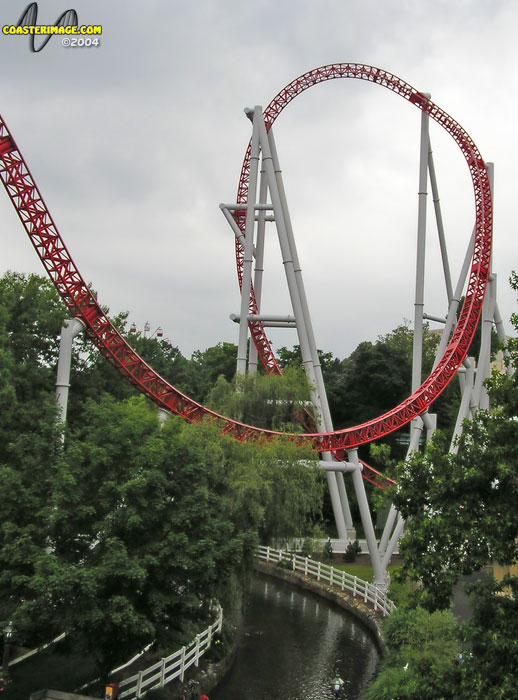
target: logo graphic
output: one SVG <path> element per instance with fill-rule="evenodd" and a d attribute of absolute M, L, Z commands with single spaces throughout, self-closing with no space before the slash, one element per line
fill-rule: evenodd
<path fill-rule="evenodd" d="M 77 12 L 73 9 L 66 10 L 59 16 L 53 25 L 37 25 L 38 9 L 38 2 L 32 2 L 26 7 L 19 20 L 17 25 L 5 25 L 2 29 L 3 35 L 28 35 L 31 52 L 40 52 L 47 44 L 53 35 L 97 35 L 102 33 L 102 27 L 98 25 L 79 25 Z M 99 40 L 69 39 L 63 38 L 62 42 L 64 46 L 84 46 L 99 45 Z M 41 36 L 42 40 L 37 48 L 35 35 Z"/>

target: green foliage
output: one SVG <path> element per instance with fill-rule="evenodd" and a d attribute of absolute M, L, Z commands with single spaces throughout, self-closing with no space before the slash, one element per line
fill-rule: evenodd
<path fill-rule="evenodd" d="M 353 563 L 356 559 L 357 555 L 361 554 L 362 550 L 361 546 L 357 539 L 353 542 L 349 542 L 343 555 L 344 562 Z"/>
<path fill-rule="evenodd" d="M 509 343 L 510 362 L 515 371 L 513 375 L 494 374 L 487 384 L 493 412 L 478 411 L 473 420 L 465 423 L 457 454 L 448 454 L 448 440 L 438 432 L 423 454 L 415 454 L 408 463 L 399 465 L 394 500 L 395 505 L 407 521 L 407 534 L 399 546 L 403 559 L 402 573 L 407 582 L 396 584 L 404 593 L 398 601 L 404 605 L 387 621 L 386 631 L 389 654 L 381 672 L 369 692 L 368 698 L 451 698 L 457 700 L 518 698 L 516 683 L 518 651 L 518 577 L 507 577 L 500 584 L 488 575 L 467 587 L 474 614 L 461 631 L 464 648 L 453 669 L 449 660 L 455 641 L 455 629 L 438 624 L 436 640 L 433 645 L 416 635 L 415 624 L 421 629 L 429 629 L 434 616 L 450 614 L 439 610 L 449 606 L 452 588 L 461 574 L 468 574 L 485 566 L 491 560 L 508 566 L 518 562 L 518 518 L 516 511 L 518 480 L 518 421 L 518 346 L 515 339 Z M 415 606 L 416 600 L 421 600 L 433 614 Z M 409 581 L 415 582 L 416 590 L 401 589 Z M 512 286 L 518 289 L 518 277 L 513 273 Z M 448 650 L 441 660 L 436 655 L 437 650 Z M 518 315 L 513 315 L 513 322 L 518 328 Z M 408 662 L 407 671 L 400 672 Z"/>
<path fill-rule="evenodd" d="M 423 454 L 415 454 L 408 464 L 401 465 L 398 470 L 394 503 L 408 523 L 407 533 L 399 546 L 404 559 L 404 571 L 411 579 L 423 581 L 426 606 L 432 609 L 448 607 L 450 601 L 452 588 L 460 576 L 482 568 L 491 560 L 503 564 L 512 564 L 518 559 L 518 513 L 515 507 L 518 496 L 517 461 L 518 453 L 518 424 L 512 416 L 516 403 L 516 373 L 513 378 L 503 377 L 494 380 L 495 395 L 507 398 L 506 403 L 491 413 L 479 410 L 475 419 L 465 424 L 457 455 L 448 454 L 448 446 L 444 435 L 438 432 Z"/>
<path fill-rule="evenodd" d="M 318 511 L 322 492 L 321 473 L 298 463 L 309 453 L 285 441 L 272 442 L 261 448 L 222 437 L 218 428 L 210 423 L 194 426 L 172 418 L 161 428 L 154 410 L 139 396 L 120 403 L 107 395 L 99 402 L 87 401 L 83 415 L 83 426 L 69 435 L 63 455 L 56 437 L 51 460 L 33 462 L 38 436 L 42 446 L 47 445 L 55 423 L 54 415 L 45 418 L 16 471 L 4 465 L 0 471 L 1 489 L 6 496 L 0 504 L 0 595 L 3 609 L 8 609 L 21 640 L 44 630 L 69 631 L 76 651 L 95 654 L 103 672 L 154 638 L 165 649 L 182 634 L 185 642 L 209 620 L 208 605 L 212 598 L 224 599 L 227 584 L 235 573 L 247 576 L 259 536 L 302 532 Z"/>
<path fill-rule="evenodd" d="M 220 376 L 207 398 L 207 405 L 218 412 L 248 424 L 283 432 L 299 432 L 302 428 L 296 417 L 311 408 L 309 401 L 309 388 L 303 369 L 289 366 L 285 369 L 282 375 L 269 376 L 259 373 L 236 376 L 232 382 L 228 382 L 224 377 Z"/>
<path fill-rule="evenodd" d="M 325 538 L 325 531 L 319 523 L 315 523 L 310 536 L 305 537 L 302 543 L 301 554 L 307 557 L 318 557 L 323 555 L 324 549 L 322 542 Z"/>
<path fill-rule="evenodd" d="M 192 356 L 192 362 L 194 366 L 194 374 L 191 386 L 193 397 L 200 401 L 204 401 L 219 377 L 221 376 L 229 383 L 234 376 L 236 369 L 237 346 L 234 343 L 222 342 L 214 346 L 209 348 L 204 351 L 195 351 Z"/>
<path fill-rule="evenodd" d="M 509 577 L 498 583 L 488 576 L 470 586 L 473 615 L 464 633 L 465 639 L 471 646 L 471 654 L 463 654 L 463 661 L 459 667 L 459 678 L 457 696 L 460 700 L 469 700 L 473 698 L 517 700 L 518 696 L 516 681 L 518 670 L 518 639 L 516 633 L 518 622 L 518 577 Z"/>
<path fill-rule="evenodd" d="M 362 342 L 347 359 L 343 361 L 343 383 L 342 400 L 343 404 L 334 418 L 337 426 L 358 424 L 375 417 L 390 409 L 408 396 L 411 378 L 413 332 L 407 325 L 402 324 L 389 334 L 379 337 L 375 343 Z M 426 372 L 431 366 L 437 341 L 435 336 L 425 332 L 423 338 L 423 371 Z"/>
<path fill-rule="evenodd" d="M 398 609 L 387 618 L 384 625 L 384 631 L 388 649 L 388 654 L 381 671 L 367 693 L 367 700 L 402 700 L 420 698 L 424 700 L 437 700 L 456 697 L 452 691 L 456 671 L 455 660 L 459 653 L 458 626 L 451 612 L 439 611 L 432 613 L 418 607 L 414 609 Z"/>
<path fill-rule="evenodd" d="M 212 639 L 211 645 L 205 653 L 204 657 L 208 662 L 216 663 L 225 658 L 228 654 L 231 648 L 233 640 L 233 634 L 223 627 L 222 632 L 214 636 Z"/>
<path fill-rule="evenodd" d="M 332 559 L 333 557 L 333 547 L 330 539 L 328 538 L 323 547 L 323 556 L 327 559 Z"/>
<path fill-rule="evenodd" d="M 170 694 L 167 688 L 166 687 L 162 688 L 155 688 L 145 693 L 145 697 L 149 700 L 170 700 Z"/>
<path fill-rule="evenodd" d="M 284 554 L 284 556 L 276 563 L 276 567 L 280 569 L 288 570 L 292 570 L 293 568 L 293 560 L 292 555 L 287 554 L 289 555 Z"/>

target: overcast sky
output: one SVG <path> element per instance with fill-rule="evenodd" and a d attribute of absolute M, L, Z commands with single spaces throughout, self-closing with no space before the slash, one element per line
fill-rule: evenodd
<path fill-rule="evenodd" d="M 384 68 L 425 92 L 469 132 L 486 160 L 495 162 L 495 225 L 494 268 L 498 275 L 500 310 L 507 321 L 517 304 L 507 282 L 511 269 L 518 269 L 515 203 L 518 197 L 517 136 L 518 3 L 513 0 L 257 0 L 253 2 L 202 0 L 195 2 L 109 0 L 42 0 L 37 22 L 51 25 L 69 6 L 77 10 L 80 24 L 102 24 L 100 47 L 64 48 L 57 36 L 39 53 L 30 53 L 28 38 L 0 35 L 0 110 L 22 152 L 78 268 L 113 313 L 125 310 L 141 330 L 146 321 L 157 327 L 186 355 L 224 340 L 237 342 L 237 329 L 228 316 L 239 311 L 233 235 L 219 209 L 219 203 L 235 201 L 238 177 L 252 127 L 242 108 L 266 104 L 293 78 L 315 67 L 334 62 L 360 62 Z M 299 96 L 279 117 L 274 129 L 318 346 L 343 359 L 364 339 L 372 340 L 413 316 L 420 110 L 380 87 L 356 81 L 339 80 L 320 85 Z M 452 140 L 437 127 L 431 133 L 453 276 L 456 280 L 474 221 L 473 197 L 467 167 Z M 0 271 L 44 272 L 5 194 L 0 193 L 2 248 Z M 270 228 L 263 310 L 275 314 L 291 313 L 274 231 Z M 446 302 L 433 217 L 430 207 L 425 311 L 445 316 Z M 3 0 L 0 24 L 16 24 L 27 2 Z M 294 331 L 278 331 L 271 336 L 275 347 L 297 343 Z"/>

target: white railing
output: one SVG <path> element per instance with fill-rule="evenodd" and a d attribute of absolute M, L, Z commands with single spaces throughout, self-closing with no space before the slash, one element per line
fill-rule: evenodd
<path fill-rule="evenodd" d="M 331 544 L 333 552 L 337 554 L 342 554 L 346 552 L 347 546 L 351 543 L 351 539 L 314 538 L 308 538 L 318 543 L 322 549 L 328 542 Z M 290 551 L 298 552 L 302 551 L 307 538 L 291 538 L 293 539 L 285 540 L 273 541 L 274 546 Z M 361 554 L 368 554 L 368 543 L 364 538 L 356 540 L 361 548 Z M 397 554 L 399 553 L 398 544 L 397 544 L 393 553 Z"/>
<path fill-rule="evenodd" d="M 290 552 L 279 550 L 264 546 L 259 546 L 257 557 L 267 562 L 277 563 L 281 561 L 286 562 L 286 567 L 317 579 L 317 581 L 325 581 L 344 590 L 350 591 L 353 595 L 362 598 L 364 602 L 372 604 L 375 611 L 379 611 L 385 616 L 391 613 L 396 607 L 394 603 L 388 599 L 384 592 L 374 585 L 344 571 L 318 561 Z"/>
<path fill-rule="evenodd" d="M 224 612 L 220 609 L 217 620 L 201 634 L 197 635 L 194 641 L 169 656 L 162 659 L 153 665 L 131 677 L 124 680 L 119 684 L 119 692 L 118 697 L 131 699 L 140 697 L 150 690 L 163 687 L 168 683 L 178 678 L 183 682 L 185 671 L 193 665 L 198 666 L 199 660 L 210 646 L 214 635 L 221 631 Z"/>

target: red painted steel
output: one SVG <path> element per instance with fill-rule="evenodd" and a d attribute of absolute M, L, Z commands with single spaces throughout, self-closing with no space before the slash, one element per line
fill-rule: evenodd
<path fill-rule="evenodd" d="M 283 109 L 302 92 L 322 82 L 342 78 L 360 79 L 378 84 L 398 94 L 428 114 L 451 135 L 461 150 L 467 162 L 475 193 L 476 236 L 466 298 L 455 332 L 440 362 L 434 371 L 414 394 L 387 413 L 362 425 L 320 436 L 321 449 L 343 449 L 375 440 L 403 426 L 426 409 L 437 397 L 449 382 L 465 357 L 478 322 L 490 268 L 492 225 L 492 203 L 490 187 L 485 164 L 476 146 L 465 130 L 451 117 L 428 98 L 396 76 L 378 68 L 361 64 L 340 63 L 325 66 L 312 70 L 295 79 L 274 98 L 264 111 L 264 121 L 268 131 Z M 267 372 L 271 374 L 279 372 L 273 351 L 260 320 L 249 324 L 252 338 Z M 246 151 L 238 185 L 237 204 L 245 204 L 248 198 L 251 146 L 251 141 Z M 236 239 L 236 260 L 240 290 L 242 286 L 243 250 Z M 234 216 L 241 231 L 245 236 L 245 210 L 237 210 Z M 251 291 L 250 313 L 258 314 L 253 285 Z"/>
<path fill-rule="evenodd" d="M 472 264 L 464 305 L 457 326 L 443 357 L 434 371 L 414 394 L 389 412 L 364 424 L 330 433 L 310 433 L 290 436 L 294 441 L 312 443 L 320 452 L 342 450 L 375 440 L 399 428 L 424 411 L 450 381 L 466 354 L 478 321 L 488 277 L 491 251 L 492 208 L 490 187 L 485 165 L 476 146 L 461 126 L 432 102 L 399 78 L 377 68 L 354 64 L 335 64 L 310 71 L 291 83 L 272 101 L 264 113 L 268 129 L 282 109 L 299 93 L 324 80 L 349 77 L 371 81 L 392 90 L 428 113 L 451 134 L 466 158 L 475 193 L 476 235 Z M 216 414 L 183 394 L 159 375 L 141 359 L 112 324 L 76 267 L 64 243 L 24 160 L 5 123 L 0 117 L 0 177 L 26 231 L 46 270 L 71 313 L 83 322 L 87 333 L 103 354 L 123 376 L 162 408 L 177 414 L 189 421 L 198 421 L 205 417 L 211 418 L 219 423 L 223 432 L 239 440 L 266 439 L 281 434 L 249 426 Z M 270 356 L 264 330 L 260 325 L 251 332 L 260 349 L 260 356 L 272 372 L 277 360 Z M 245 202 L 248 184 L 248 163 L 246 157 L 240 180 L 239 202 Z M 240 225 L 243 212 L 238 212 L 236 219 Z"/>

